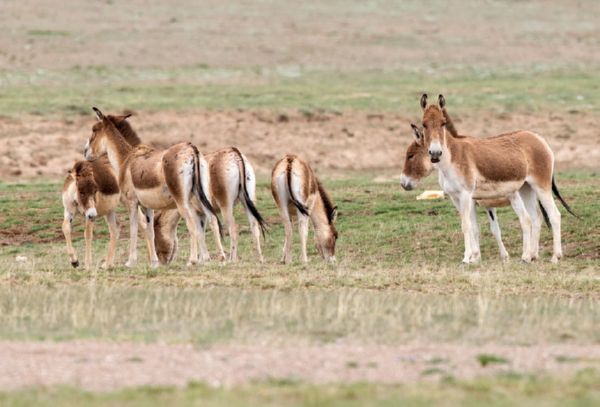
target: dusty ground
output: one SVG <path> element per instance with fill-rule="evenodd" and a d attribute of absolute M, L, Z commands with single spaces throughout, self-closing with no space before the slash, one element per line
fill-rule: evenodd
<path fill-rule="evenodd" d="M 63 0 L 59 9 L 53 0 L 5 0 L 0 7 L 0 23 L 6 35 L 0 36 L 0 68 L 30 70 L 96 66 L 169 67 L 199 64 L 215 67 L 295 66 L 347 70 L 374 69 L 412 69 L 425 66 L 469 66 L 475 62 L 481 66 L 511 66 L 577 64 L 584 66 L 600 63 L 598 48 L 600 3 L 592 0 L 565 1 L 492 2 L 464 1 L 459 4 L 442 1 L 369 2 L 357 1 L 297 2 L 288 1 L 268 2 L 251 1 L 235 2 L 182 0 L 166 3 L 140 0 L 83 2 L 75 0 Z"/>
<path fill-rule="evenodd" d="M 125 387 L 148 385 L 165 385 L 184 386 L 190 381 L 200 381 L 217 386 L 228 386 L 269 379 L 289 379 L 316 383 L 364 381 L 386 383 L 413 382 L 424 379 L 435 380 L 446 374 L 465 379 L 502 372 L 568 374 L 585 367 L 596 366 L 600 363 L 600 346 L 542 345 L 528 347 L 487 345 L 482 347 L 436 344 L 390 346 L 335 344 L 316 346 L 305 345 L 276 348 L 260 345 L 221 345 L 206 349 L 196 349 L 191 345 L 142 344 L 81 341 L 77 342 L 32 342 L 28 343 L 0 342 L 0 390 L 36 386 L 42 387 L 63 384 L 73 385 L 84 389 L 105 391 Z M 477 359 L 483 353 L 505 358 L 507 363 L 492 363 L 484 367 Z"/>
<path fill-rule="evenodd" d="M 413 137 L 409 123 L 418 119 L 419 112 L 416 107 L 414 117 L 392 114 L 371 114 L 362 112 L 328 113 L 308 115 L 297 112 L 286 113 L 237 111 L 219 112 L 144 112 L 130 119 L 145 143 L 158 146 L 164 146 L 180 141 L 190 140 L 207 152 L 229 145 L 236 145 L 249 156 L 260 173 L 267 174 L 278 158 L 284 154 L 301 152 L 317 169 L 356 169 L 401 168 L 405 149 Z M 95 119 L 90 117 L 76 117 L 68 120 L 32 116 L 0 119 L 0 172 L 2 180 L 33 179 L 54 179 L 62 177 L 74 161 L 81 158 L 83 148 Z M 462 133 L 487 136 L 518 129 L 531 129 L 545 136 L 556 153 L 557 170 L 576 168 L 597 168 L 600 161 L 600 133 L 596 130 L 600 125 L 600 117 L 589 113 L 579 113 L 560 115 L 546 114 L 504 114 L 457 116 L 457 126 Z"/>

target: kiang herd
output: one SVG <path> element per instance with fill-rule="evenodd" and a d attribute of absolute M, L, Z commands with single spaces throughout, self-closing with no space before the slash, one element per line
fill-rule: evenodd
<path fill-rule="evenodd" d="M 246 212 L 259 261 L 264 262 L 260 241 L 267 229 L 267 224 L 256 207 L 256 175 L 248 158 L 235 147 L 229 147 L 204 155 L 190 142 L 179 143 L 162 150 L 143 145 L 128 120 L 129 115 L 104 115 L 98 108 L 93 108 L 97 119 L 84 149 L 85 159 L 75 163 L 65 179 L 62 196 L 64 211 L 63 230 L 71 263 L 76 268 L 80 263 L 72 244 L 71 227 L 75 215 L 80 212 L 85 218 L 85 268 L 92 267 L 92 240 L 94 220 L 103 215 L 108 223 L 110 241 L 103 267 L 114 266 L 119 230 L 115 211 L 121 202 L 128 210 L 130 225 L 129 257 L 125 265 L 131 267 L 136 264 L 138 228 L 143 229 L 151 268 L 175 260 L 178 247 L 177 227 L 182 217 L 188 229 L 190 245 L 188 266 L 208 261 L 210 256 L 205 239 L 205 229 L 210 224 L 220 260 L 237 261 L 239 231 L 234 216 L 234 206 L 239 201 Z M 557 263 L 562 256 L 561 237 L 561 215 L 553 198 L 553 193 L 570 213 L 574 215 L 558 191 L 554 177 L 554 155 L 546 141 L 539 135 L 530 131 L 517 131 L 487 138 L 469 137 L 458 133 L 445 107 L 444 97 L 439 95 L 437 104 L 429 104 L 425 93 L 420 102 L 423 113 L 421 126 L 411 124 L 415 139 L 407 149 L 400 184 L 406 190 L 414 189 L 419 181 L 437 169 L 439 184 L 459 212 L 464 240 L 464 263 L 476 263 L 481 260 L 476 205 L 484 206 L 503 261 L 510 257 L 503 243 L 495 208 L 510 205 L 517 214 L 522 230 L 523 246 L 521 259 L 526 263 L 538 259 L 540 234 L 543 218 L 552 230 L 553 238 L 552 262 Z M 310 222 L 313 227 L 317 250 L 326 261 L 335 262 L 337 208 L 308 163 L 297 156 L 289 154 L 280 159 L 272 170 L 271 191 L 285 228 L 282 261 L 287 264 L 292 261 L 292 217 L 296 215 L 301 245 L 301 261 L 307 262 L 307 241 Z M 223 227 L 219 215 L 224 218 L 229 237 L 228 256 L 222 245 Z"/>

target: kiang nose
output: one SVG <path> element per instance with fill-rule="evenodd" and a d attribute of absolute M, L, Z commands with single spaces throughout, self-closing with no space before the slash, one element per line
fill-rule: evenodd
<path fill-rule="evenodd" d="M 429 150 L 429 153 L 430 157 L 434 158 L 438 158 L 442 155 L 442 151 L 440 150 Z"/>

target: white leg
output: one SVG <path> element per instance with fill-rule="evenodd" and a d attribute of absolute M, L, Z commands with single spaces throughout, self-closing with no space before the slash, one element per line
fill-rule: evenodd
<path fill-rule="evenodd" d="M 486 208 L 486 213 L 489 221 L 491 233 L 492 233 L 497 243 L 499 249 L 500 255 L 501 260 L 505 262 L 509 260 L 509 255 L 503 243 L 496 210 L 495 208 Z"/>
<path fill-rule="evenodd" d="M 234 262 L 238 262 L 238 256 L 237 252 L 238 246 L 238 232 L 239 234 L 238 226 L 235 219 L 233 211 L 233 204 L 232 206 L 227 207 L 224 214 L 228 229 L 230 241 L 230 252 L 229 257 L 230 261 Z"/>
<path fill-rule="evenodd" d="M 93 234 L 94 222 L 87 219 L 85 221 L 85 230 L 84 234 L 85 238 L 85 255 L 84 262 L 86 270 L 90 270 L 92 265 L 92 248 Z"/>
<path fill-rule="evenodd" d="M 472 204 L 470 212 L 471 216 L 471 233 L 472 243 L 471 241 L 472 249 L 471 257 L 470 259 L 472 263 L 477 263 L 481 261 L 480 246 L 480 232 L 477 220 L 477 216 L 476 211 L 475 202 L 476 201 L 472 200 Z"/>
<path fill-rule="evenodd" d="M 287 203 L 283 203 L 285 204 L 280 205 L 280 214 L 284 225 L 285 233 L 284 243 L 283 247 L 282 262 L 285 264 L 290 264 L 292 260 L 292 249 L 293 231 L 292 224 Z"/>
<path fill-rule="evenodd" d="M 532 223 L 531 250 L 532 260 L 535 260 L 539 258 L 539 245 L 542 223 L 542 218 L 538 206 L 538 200 L 536 195 L 532 188 L 527 183 L 518 191 L 525 205 L 525 207 L 530 216 Z"/>
<path fill-rule="evenodd" d="M 309 224 L 309 218 L 298 211 L 298 223 L 300 239 L 301 247 L 301 258 L 302 262 L 306 263 L 308 262 L 307 253 L 307 243 Z"/>
<path fill-rule="evenodd" d="M 262 253 L 261 242 L 261 232 L 260 227 L 258 223 L 249 210 L 246 209 L 246 211 L 250 227 L 255 245 L 259 260 L 262 264 L 264 262 L 264 258 Z"/>
<path fill-rule="evenodd" d="M 145 236 L 149 254 L 150 266 L 152 268 L 157 268 L 160 264 L 157 256 L 155 242 L 154 219 L 154 212 L 152 209 L 144 208 L 143 212 L 146 218 L 147 226 L 145 230 Z"/>
<path fill-rule="evenodd" d="M 137 202 L 130 202 L 129 205 L 130 232 L 130 238 L 129 257 L 125 265 L 127 267 L 134 267 L 137 262 L 137 252 L 138 218 L 138 207 Z"/>
<path fill-rule="evenodd" d="M 116 216 L 114 211 L 106 215 L 105 218 L 108 225 L 109 230 L 110 238 L 107 255 L 103 268 L 108 268 L 114 266 L 114 261 L 116 249 L 117 242 L 120 234 L 119 227 L 117 223 Z"/>
<path fill-rule="evenodd" d="M 561 215 L 555 203 L 550 190 L 547 191 L 534 187 L 538 198 L 548 215 L 552 227 L 553 239 L 553 255 L 551 261 L 556 264 L 562 257 L 561 232 Z"/>
<path fill-rule="evenodd" d="M 74 267 L 78 267 L 79 263 L 76 252 L 73 247 L 72 242 L 71 228 L 72 224 L 73 217 L 73 213 L 65 209 L 64 214 L 64 218 L 62 226 L 62 230 L 66 241 L 67 251 L 69 255 L 71 264 Z"/>
<path fill-rule="evenodd" d="M 519 193 L 515 192 L 516 193 L 511 194 L 509 198 L 512 206 L 516 213 L 519 219 L 521 225 L 523 236 L 523 247 L 522 260 L 527 263 L 531 262 L 532 255 L 531 250 L 532 222 Z"/>
<path fill-rule="evenodd" d="M 465 250 L 463 259 L 463 263 L 467 264 L 470 263 L 472 254 L 472 243 L 474 240 L 472 237 L 471 212 L 473 205 L 472 195 L 465 193 L 459 197 L 458 201 L 459 205 L 459 210 L 461 221 L 461 226 L 464 237 L 464 242 Z"/>

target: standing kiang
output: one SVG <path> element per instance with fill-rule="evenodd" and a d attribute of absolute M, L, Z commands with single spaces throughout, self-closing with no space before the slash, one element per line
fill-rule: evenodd
<path fill-rule="evenodd" d="M 115 212 L 120 200 L 120 189 L 118 183 L 118 175 L 112 167 L 106 154 L 92 161 L 77 161 L 69 171 L 63 185 L 62 198 L 64 213 L 62 228 L 71 264 L 74 268 L 79 266 L 78 256 L 72 244 L 72 223 L 76 214 L 81 213 L 85 219 L 85 248 L 84 267 L 89 270 L 92 264 L 92 243 L 94 223 L 97 216 L 104 216 L 108 225 L 110 237 L 107 255 L 102 267 L 107 268 L 113 266 L 119 231 Z M 110 115 L 106 118 L 121 132 L 126 142 L 132 146 L 137 146 L 141 142 L 136 133 L 131 130 L 126 121 L 130 115 L 114 116 Z"/>
<path fill-rule="evenodd" d="M 453 136 L 448 129 L 450 123 L 445 112 L 445 101 L 443 96 L 439 95 L 438 104 L 427 105 L 427 94 L 421 97 L 423 133 L 417 136 L 417 143 L 422 143 L 426 149 L 431 163 L 438 169 L 443 189 L 450 197 L 460 214 L 465 249 L 463 263 L 479 262 L 480 258 L 478 236 L 475 232 L 475 200 L 485 200 L 508 199 L 519 219 L 523 234 L 523 249 L 521 259 L 525 262 L 529 262 L 539 257 L 539 227 L 538 202 L 547 214 L 553 232 L 553 247 L 552 262 L 557 263 L 562 257 L 561 232 L 561 215 L 554 201 L 553 192 L 569 212 L 573 213 L 560 194 L 556 186 L 554 176 L 554 155 L 547 142 L 539 135 L 530 131 L 517 131 L 487 138 L 477 138 L 465 136 L 457 137 Z M 409 184 L 413 181 L 405 174 L 403 184 Z"/>
<path fill-rule="evenodd" d="M 292 260 L 292 239 L 293 233 L 291 217 L 294 211 L 297 215 L 301 247 L 301 259 L 305 264 L 308 260 L 307 253 L 307 240 L 310 220 L 313 224 L 317 250 L 326 261 L 335 262 L 335 247 L 338 235 L 335 225 L 337 214 L 337 207 L 332 203 L 331 199 L 307 162 L 294 155 L 287 155 L 278 161 L 272 171 L 271 186 L 272 194 L 277 206 L 285 228 L 285 239 L 283 249 L 282 263 L 289 264 Z"/>
<path fill-rule="evenodd" d="M 106 153 L 112 167 L 117 172 L 122 196 L 128 207 L 130 223 L 130 241 L 129 256 L 126 266 L 131 267 L 135 265 L 137 258 L 138 206 L 142 209 L 148 225 L 145 229 L 146 242 L 148 247 L 151 267 L 157 267 L 159 263 L 155 247 L 154 222 L 154 210 L 160 210 L 176 208 L 185 220 L 190 236 L 190 254 L 188 265 L 208 260 L 209 256 L 204 237 L 204 222 L 198 213 L 202 213 L 209 221 L 219 223 L 207 193 L 209 178 L 207 163 L 196 147 L 190 143 L 178 143 L 163 151 L 142 145 L 134 147 L 127 143 L 119 129 L 98 109 L 94 108 L 98 121 L 92 128 L 92 133 L 85 147 L 85 156 L 87 160 L 92 160 Z M 213 227 L 219 240 L 220 226 Z M 198 254 L 200 248 L 200 259 Z"/>

